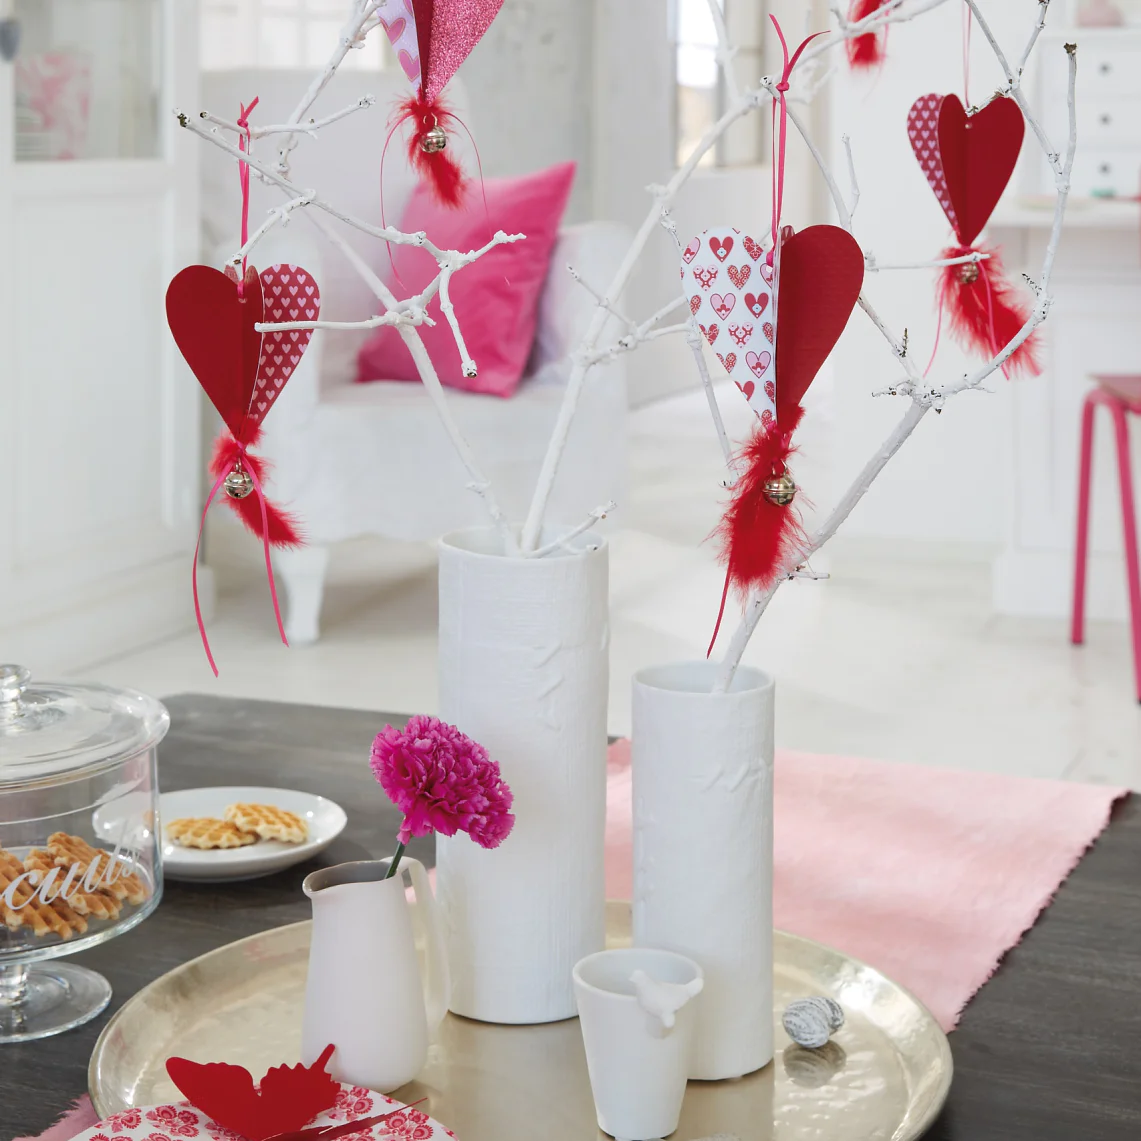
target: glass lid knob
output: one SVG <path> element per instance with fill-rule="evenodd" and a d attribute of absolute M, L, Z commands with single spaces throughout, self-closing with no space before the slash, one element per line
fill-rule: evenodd
<path fill-rule="evenodd" d="M 15 664 L 0 664 L 0 724 L 13 722 L 23 714 L 24 710 L 22 696 L 30 679 L 30 671 Z"/>

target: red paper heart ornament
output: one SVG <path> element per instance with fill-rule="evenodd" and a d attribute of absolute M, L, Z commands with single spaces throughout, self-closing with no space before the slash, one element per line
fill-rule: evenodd
<path fill-rule="evenodd" d="M 320 294 L 316 282 L 304 269 L 292 264 L 276 264 L 260 273 L 265 323 L 293 323 L 319 320 L 320 312 Z M 312 337 L 313 329 L 265 332 L 262 341 L 254 393 L 250 408 L 250 419 L 258 426 L 299 363 Z"/>
<path fill-rule="evenodd" d="M 262 338 L 254 326 L 263 320 L 262 284 L 254 267 L 248 268 L 241 296 L 235 278 L 208 266 L 194 265 L 181 270 L 169 284 L 166 296 L 167 320 L 179 350 L 234 437 L 244 443 L 250 442 L 243 437 L 256 383 Z"/>
<path fill-rule="evenodd" d="M 277 1135 L 300 1130 L 322 1112 L 335 1104 L 341 1086 L 324 1070 L 335 1049 L 330 1044 L 312 1066 L 276 1067 L 268 1071 L 256 1089 L 251 1073 L 243 1067 L 221 1063 L 202 1064 L 175 1057 L 167 1059 L 167 1072 L 176 1086 L 192 1105 L 206 1114 L 217 1124 L 236 1133 L 247 1141 L 264 1141 Z"/>
<path fill-rule="evenodd" d="M 1015 169 L 1025 135 L 1025 119 L 1014 98 L 1003 96 L 997 97 L 975 114 L 967 116 L 958 98 L 950 94 L 943 100 L 939 120 L 939 147 L 950 195 L 959 224 L 957 232 L 962 245 L 971 245 L 987 224 Z"/>
<path fill-rule="evenodd" d="M 908 134 L 917 158 L 962 246 L 971 246 L 989 220 L 1015 169 L 1025 134 L 1025 118 L 1013 97 L 998 96 L 978 112 L 968 116 L 957 96 L 932 94 L 921 97 L 912 107 L 908 119 Z"/>
<path fill-rule="evenodd" d="M 777 305 L 776 391 L 777 421 L 783 425 L 793 417 L 805 393 L 841 335 L 858 300 L 864 277 L 864 258 L 859 246 L 849 232 L 836 226 L 818 225 L 802 230 L 783 242 L 780 253 Z"/>

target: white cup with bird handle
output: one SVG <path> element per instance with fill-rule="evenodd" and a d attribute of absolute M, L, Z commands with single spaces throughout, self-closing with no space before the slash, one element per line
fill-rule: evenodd
<path fill-rule="evenodd" d="M 705 985 L 701 966 L 681 954 L 649 948 L 631 948 L 598 952 L 579 961 L 573 971 L 576 998 L 599 1127 L 619 1141 L 654 1141 L 676 1131 L 686 1088 L 693 1039 L 694 1013 L 692 1002 Z"/>

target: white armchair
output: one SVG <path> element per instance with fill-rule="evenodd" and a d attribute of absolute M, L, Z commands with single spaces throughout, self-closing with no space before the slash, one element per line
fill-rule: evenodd
<path fill-rule="evenodd" d="M 287 635 L 298 645 L 316 640 L 330 544 L 367 533 L 412 540 L 431 540 L 450 530 L 487 521 L 480 498 L 466 487 L 467 477 L 421 384 L 398 381 L 353 384 L 356 354 L 367 333 L 319 330 L 265 425 L 264 454 L 273 462 L 272 495 L 302 518 L 309 545 L 299 551 L 278 553 L 274 561 L 287 592 Z M 511 399 L 447 390 L 453 413 L 510 518 L 522 520 L 563 394 L 571 353 L 593 312 L 593 299 L 565 272 L 568 262 L 600 289 L 611 280 L 629 240 L 624 229 L 613 223 L 589 223 L 564 229 L 556 248 L 541 303 L 537 334 L 527 378 Z M 346 212 L 380 224 L 379 160 L 387 131 L 385 109 L 403 88 L 403 76 L 341 70 L 323 93 L 313 112 L 318 117 L 374 93 L 379 105 L 324 128 L 317 139 L 304 139 L 292 155 L 292 178 L 298 187 L 315 189 Z M 627 397 L 624 368 L 619 359 L 590 373 L 551 503 L 549 518 L 573 524 L 608 499 L 621 500 L 625 486 Z M 320 284 L 324 319 L 360 320 L 376 312 L 376 300 L 339 251 L 299 214 L 264 238 L 252 260 L 257 266 L 284 261 L 305 266 Z M 203 76 L 203 105 L 222 115 L 258 95 L 257 122 L 283 122 L 311 76 L 283 70 L 215 72 Z M 235 162 L 214 148 L 203 148 L 203 221 L 205 246 L 217 265 L 235 249 L 240 200 Z M 397 141 L 385 160 L 385 217 L 398 223 L 414 182 Z M 385 245 L 345 226 L 344 235 L 382 278 L 391 272 Z M 252 180 L 251 230 L 283 199 L 282 192 Z M 462 107 L 462 92 L 450 92 Z"/>

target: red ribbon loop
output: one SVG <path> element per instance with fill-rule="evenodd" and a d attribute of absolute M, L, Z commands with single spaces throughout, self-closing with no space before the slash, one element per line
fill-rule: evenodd
<path fill-rule="evenodd" d="M 241 243 L 243 251 L 249 239 L 248 225 L 250 197 L 250 168 L 248 163 L 239 159 L 239 177 L 242 196 L 241 229 Z M 237 124 L 241 130 L 239 137 L 239 149 L 243 154 L 248 153 L 252 146 L 252 136 L 249 128 L 248 117 L 258 104 L 260 98 L 256 96 L 248 106 L 241 106 Z M 238 283 L 238 294 L 242 297 L 246 267 L 246 258 L 243 253 L 240 277 Z"/>
<path fill-rule="evenodd" d="M 769 266 L 773 266 L 780 237 L 779 230 L 782 210 L 785 175 L 787 122 L 788 116 L 786 94 L 790 89 L 789 79 L 804 50 L 811 41 L 824 33 L 816 33 L 807 37 L 798 47 L 790 59 L 788 46 L 779 22 L 775 15 L 769 14 L 781 44 L 783 58 L 783 70 L 781 78 L 775 86 L 779 99 L 774 101 L 772 110 L 773 154 L 773 190 L 772 245 L 765 258 Z M 777 130 L 777 105 L 779 101 L 780 125 L 779 136 Z"/>

